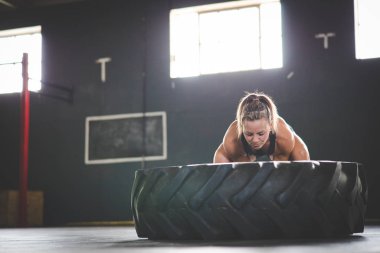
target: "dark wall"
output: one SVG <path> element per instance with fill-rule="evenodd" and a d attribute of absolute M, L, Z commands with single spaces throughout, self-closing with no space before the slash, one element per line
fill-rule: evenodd
<path fill-rule="evenodd" d="M 166 1 L 160 0 L 131 3 L 119 0 L 100 1 L 94 0 L 57 7 L 6 13 L 0 15 L 0 29 L 41 24 L 43 31 L 43 77 L 45 81 L 73 89 L 73 100 L 70 102 L 39 94 L 31 94 L 30 188 L 45 191 L 45 224 L 56 225 L 77 221 L 110 220 L 131 220 L 130 193 L 135 170 L 144 165 L 139 162 L 101 165 L 84 165 L 84 125 L 86 116 L 102 115 L 148 111 L 166 111 L 168 123 L 168 160 L 144 163 L 148 167 L 211 162 L 214 150 L 221 141 L 225 130 L 233 119 L 237 103 L 245 91 L 261 90 L 272 96 L 278 105 L 279 112 L 305 141 L 314 160 L 340 160 L 361 162 L 366 166 L 369 183 L 369 200 L 368 218 L 379 218 L 380 206 L 376 201 L 380 196 L 380 190 L 376 183 L 380 178 L 376 163 L 376 152 L 379 139 L 375 131 L 380 126 L 375 119 L 380 110 L 376 98 L 375 87 L 380 83 L 379 59 L 361 61 L 355 60 L 353 2 L 344 0 L 320 1 L 290 0 L 282 1 L 283 26 L 284 68 L 272 70 L 258 70 L 171 80 L 169 76 L 169 9 L 209 3 L 217 1 Z M 0 95 L 1 138 L 0 149 L 2 157 L 0 189 L 17 188 L 19 131 L 19 95 Z M 101 83 L 99 65 L 93 62 L 100 57 L 111 57 L 112 61 L 107 66 L 107 83 Z M 316 33 L 333 32 L 337 35 L 329 41 L 329 50 L 324 50 L 321 40 L 314 39 Z"/>

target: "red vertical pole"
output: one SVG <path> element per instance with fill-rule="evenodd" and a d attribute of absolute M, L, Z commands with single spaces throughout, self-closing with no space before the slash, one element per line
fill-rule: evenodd
<path fill-rule="evenodd" d="M 22 68 L 23 88 L 21 94 L 21 128 L 20 139 L 21 143 L 20 148 L 20 167 L 19 190 L 19 218 L 18 222 L 20 227 L 25 227 L 28 225 L 27 220 L 27 204 L 28 182 L 28 169 L 29 135 L 29 119 L 30 107 L 28 83 L 28 54 L 24 52 L 22 62 Z"/>

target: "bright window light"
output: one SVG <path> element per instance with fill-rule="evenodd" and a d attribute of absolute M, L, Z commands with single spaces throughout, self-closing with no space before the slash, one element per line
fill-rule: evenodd
<path fill-rule="evenodd" d="M 279 0 L 248 0 L 246 1 L 237 1 L 178 9 L 170 10 L 170 78 L 195 76 L 207 74 L 228 72 L 261 69 L 282 68 L 282 41 L 281 18 L 281 5 Z"/>
<path fill-rule="evenodd" d="M 379 31 L 380 17 L 379 15 L 380 11 L 380 0 L 354 0 L 355 20 L 355 37 L 356 59 L 361 59 L 380 58 L 380 29 Z"/>
<path fill-rule="evenodd" d="M 42 45 L 41 26 L 36 26 L 34 27 L 30 27 L 7 30 L 0 31 L 0 75 L 1 79 L 0 86 L 0 94 L 7 93 L 20 92 L 22 89 L 22 64 L 21 64 L 23 53 L 28 53 L 28 58 L 29 90 L 33 91 L 37 91 L 41 89 L 41 57 Z"/>

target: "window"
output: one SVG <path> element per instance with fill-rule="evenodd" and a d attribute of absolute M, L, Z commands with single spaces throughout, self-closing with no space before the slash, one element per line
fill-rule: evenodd
<path fill-rule="evenodd" d="M 278 68 L 282 67 L 282 42 L 281 19 L 281 5 L 279 0 L 250 0 L 246 1 L 237 1 L 170 10 L 170 78 L 195 76 L 207 74 L 248 70 Z"/>
<path fill-rule="evenodd" d="M 29 90 L 34 91 L 40 90 L 41 86 L 41 51 L 42 45 L 41 28 L 39 25 L 34 27 L 30 27 L 7 30 L 0 31 L 0 75 L 1 79 L 0 88 L 0 94 L 5 93 L 20 92 L 22 89 L 22 64 L 21 64 L 23 53 L 28 53 L 28 71 L 30 79 L 29 80 Z"/>
<path fill-rule="evenodd" d="M 355 20 L 355 39 L 356 59 L 363 59 L 376 58 L 380 57 L 380 32 L 379 28 L 380 18 L 379 14 L 380 12 L 380 0 L 354 0 Z"/>

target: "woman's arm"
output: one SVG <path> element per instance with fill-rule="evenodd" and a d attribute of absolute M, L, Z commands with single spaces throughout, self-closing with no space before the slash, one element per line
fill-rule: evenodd
<path fill-rule="evenodd" d="M 225 163 L 232 162 L 236 159 L 232 158 L 235 157 L 236 150 L 236 146 L 235 139 L 237 135 L 237 124 L 236 120 L 232 122 L 226 131 L 222 142 L 219 146 L 215 152 L 213 160 L 214 163 Z"/>
<path fill-rule="evenodd" d="M 215 152 L 213 160 L 214 163 L 225 163 L 232 162 L 227 156 L 227 152 L 225 150 L 224 145 L 225 144 L 221 143 Z"/>
<path fill-rule="evenodd" d="M 295 133 L 293 133 L 294 135 L 294 146 L 289 158 L 289 160 L 310 160 L 310 157 L 308 149 L 306 145 L 300 137 Z"/>

